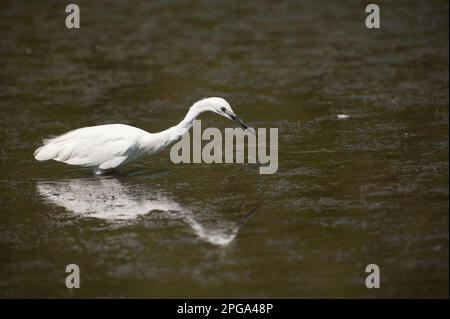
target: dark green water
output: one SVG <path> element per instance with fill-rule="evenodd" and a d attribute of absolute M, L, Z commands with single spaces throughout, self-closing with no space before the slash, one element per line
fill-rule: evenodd
<path fill-rule="evenodd" d="M 77 1 L 81 10 L 81 29 L 68 31 L 64 24 L 66 3 L 57 1 L 0 1 L 0 297 L 448 297 L 449 271 L 448 62 L 448 1 L 381 1 L 381 30 L 367 30 L 364 25 L 366 3 L 361 1 L 138 1 Z M 252 127 L 279 127 L 279 171 L 273 175 L 259 175 L 256 167 L 239 164 L 172 164 L 168 150 L 126 166 L 118 176 L 99 180 L 85 170 L 53 162 L 39 163 L 31 156 L 43 137 L 84 126 L 109 123 L 127 123 L 154 132 L 178 123 L 193 102 L 205 96 L 223 96 Z M 364 286 L 366 264 L 376 263 L 381 268 L 381 288 L 369 290 Z M 65 287 L 65 267 L 72 262 L 81 268 L 81 288 L 69 290 Z M 231 125 L 222 118 L 210 114 L 202 116 L 203 124 L 222 129 Z M 336 114 L 349 114 L 349 120 L 337 120 Z"/>

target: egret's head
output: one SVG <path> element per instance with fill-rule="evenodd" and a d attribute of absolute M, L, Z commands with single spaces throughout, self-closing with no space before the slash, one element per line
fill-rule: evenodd
<path fill-rule="evenodd" d="M 225 99 L 217 97 L 213 97 L 202 100 L 202 104 L 206 106 L 206 110 L 211 111 L 220 115 L 237 123 L 246 130 L 248 127 L 243 121 L 242 119 L 238 117 L 234 111 L 232 109 L 230 105 Z"/>

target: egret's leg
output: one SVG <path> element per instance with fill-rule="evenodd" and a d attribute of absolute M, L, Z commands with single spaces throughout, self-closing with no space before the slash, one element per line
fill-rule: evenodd
<path fill-rule="evenodd" d="M 106 170 L 98 168 L 93 169 L 93 171 L 96 176 L 105 176 L 114 175 L 118 174 L 118 171 L 114 169 L 110 169 Z"/>
<path fill-rule="evenodd" d="M 95 168 L 94 170 L 94 174 L 97 176 L 102 176 L 106 174 L 106 171 L 99 168 Z"/>

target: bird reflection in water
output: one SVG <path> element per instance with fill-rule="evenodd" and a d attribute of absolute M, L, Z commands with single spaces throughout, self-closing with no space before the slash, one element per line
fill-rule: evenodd
<path fill-rule="evenodd" d="M 200 220 L 192 211 L 183 207 L 168 195 L 160 191 L 146 189 L 139 185 L 139 187 L 123 184 L 117 178 L 103 178 L 99 179 L 77 179 L 46 182 L 37 182 L 37 191 L 50 203 L 63 207 L 69 211 L 83 217 L 89 217 L 112 221 L 119 221 L 132 220 L 155 211 L 159 211 L 169 219 L 179 219 L 189 226 L 200 239 L 209 243 L 220 246 L 225 246 L 231 243 L 236 237 L 242 225 L 254 214 L 255 210 L 247 214 L 236 222 L 225 221 L 218 224 L 213 224 Z"/>

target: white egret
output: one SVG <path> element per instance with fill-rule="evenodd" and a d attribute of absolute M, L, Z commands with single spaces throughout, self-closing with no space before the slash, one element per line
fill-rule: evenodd
<path fill-rule="evenodd" d="M 144 155 L 148 155 L 156 153 L 180 139 L 192 126 L 194 121 L 201 113 L 211 111 L 238 123 L 245 129 L 249 128 L 234 112 L 227 101 L 218 97 L 210 97 L 199 101 L 193 104 L 182 121 L 176 125 L 158 133 L 150 133 L 132 126 L 121 124 L 110 124 L 87 127 L 76 129 L 54 138 L 43 140 L 44 145 L 34 151 L 34 158 L 39 161 L 53 160 L 68 164 L 93 168 L 96 175 L 100 175 L 117 168 Z"/>

